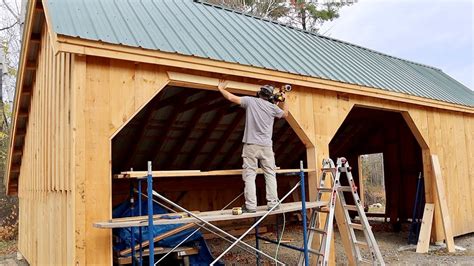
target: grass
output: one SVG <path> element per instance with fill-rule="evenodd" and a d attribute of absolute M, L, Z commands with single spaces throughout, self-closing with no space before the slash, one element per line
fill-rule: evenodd
<path fill-rule="evenodd" d="M 17 241 L 15 240 L 0 240 L 0 256 L 2 256 L 15 253 L 17 250 Z"/>

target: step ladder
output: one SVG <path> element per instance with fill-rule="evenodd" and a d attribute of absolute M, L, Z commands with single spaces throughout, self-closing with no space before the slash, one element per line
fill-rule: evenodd
<path fill-rule="evenodd" d="M 336 204 L 338 197 L 342 205 L 346 227 L 338 230 L 346 230 L 349 236 L 352 252 L 355 256 L 355 260 L 358 265 L 362 264 L 385 265 L 380 251 L 370 227 L 357 191 L 357 187 L 354 182 L 349 164 L 345 158 L 338 158 L 336 167 L 331 159 L 324 159 L 321 171 L 320 182 L 317 192 L 317 201 L 325 200 L 323 194 L 327 199 L 329 205 L 313 209 L 308 228 L 308 246 L 311 247 L 314 237 L 318 234 L 320 238 L 318 251 L 309 247 L 309 253 L 317 256 L 317 265 L 328 265 L 333 228 Z M 350 219 L 349 211 L 357 211 L 361 223 L 355 223 Z M 344 193 L 351 193 L 354 200 L 354 205 L 348 205 L 345 199 Z M 363 231 L 365 242 L 356 238 L 355 230 Z M 341 176 L 346 176 L 349 186 L 341 186 Z M 298 265 L 309 265 L 309 262 L 304 263 L 303 253 L 300 257 Z M 324 225 L 320 224 L 320 217 L 322 213 L 326 214 Z M 364 257 L 360 249 L 366 249 L 370 255 Z M 326 185 L 328 174 L 333 187 L 329 187 L 331 184 Z"/>

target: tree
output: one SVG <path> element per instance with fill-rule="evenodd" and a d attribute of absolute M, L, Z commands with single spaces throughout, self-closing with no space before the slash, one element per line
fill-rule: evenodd
<path fill-rule="evenodd" d="M 1 82 L 0 91 L 0 219 L 0 240 L 6 240 L 15 238 L 18 225 L 17 221 L 18 207 L 18 199 L 15 197 L 6 197 L 3 179 L 5 168 L 9 143 L 9 139 L 11 115 L 11 104 L 15 90 L 18 63 L 21 48 L 20 39 L 20 35 L 22 23 L 21 15 L 20 0 L 0 0 L 0 84 Z"/>
<path fill-rule="evenodd" d="M 324 22 L 331 21 L 339 17 L 339 11 L 341 7 L 352 4 L 355 0 L 342 0 L 338 1 L 334 0 L 279 0 L 207 0 L 208 3 L 216 4 L 248 14 L 279 21 L 305 30 L 317 32 Z"/>
<path fill-rule="evenodd" d="M 341 7 L 352 4 L 354 1 L 329 1 L 307 0 L 290 0 L 290 7 L 291 5 L 290 11 L 288 15 L 292 24 L 305 30 L 317 32 L 324 22 L 331 21 L 339 17 L 339 11 Z"/>
<path fill-rule="evenodd" d="M 289 10 L 286 0 L 207 0 L 206 2 L 213 4 L 219 5 L 248 14 L 264 18 L 276 20 L 287 15 Z"/>
<path fill-rule="evenodd" d="M 4 71 L 2 71 L 3 81 L 2 91 L 0 92 L 0 96 L 2 96 L 2 101 L 8 102 L 12 101 L 15 89 L 17 71 L 21 46 L 21 34 L 20 34 L 22 22 L 21 15 L 20 0 L 1 0 L 0 3 L 0 48 L 1 48 L 0 57 L 3 53 L 3 57 L 0 61 L 3 59 L 4 65 Z M 0 108 L 0 112 L 4 109 Z"/>

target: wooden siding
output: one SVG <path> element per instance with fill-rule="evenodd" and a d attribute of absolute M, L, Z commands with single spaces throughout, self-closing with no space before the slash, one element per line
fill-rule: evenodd
<path fill-rule="evenodd" d="M 155 65 L 95 57 L 64 54 L 53 55 L 48 38 L 43 38 L 36 82 L 34 88 L 29 124 L 20 179 L 20 249 L 31 264 L 64 264 L 74 262 L 80 265 L 93 264 L 110 264 L 112 259 L 111 231 L 93 228 L 92 223 L 110 218 L 112 205 L 111 152 L 111 138 L 150 100 L 170 81 L 165 71 L 181 71 L 199 75 L 202 81 L 209 81 L 212 75 L 201 72 L 165 68 Z M 289 122 L 308 148 L 307 155 L 309 168 L 316 168 L 320 166 L 321 159 L 329 155 L 329 143 L 353 106 L 356 105 L 401 111 L 422 147 L 426 187 L 432 189 L 430 153 L 439 154 L 447 195 L 448 207 L 453 221 L 453 234 L 460 235 L 474 231 L 474 221 L 472 215 L 474 204 L 474 184 L 473 167 L 468 163 L 474 159 L 474 115 L 363 96 L 311 88 L 295 87 L 289 98 L 291 116 Z M 439 210 L 435 210 L 436 239 L 442 239 Z M 311 198 L 315 198 L 316 174 L 312 174 L 309 181 Z M 206 204 L 213 200 L 212 196 L 202 194 L 200 200 Z M 432 190 L 427 189 L 427 202 L 434 202 Z M 251 83 L 256 80 L 235 77 L 236 81 Z M 202 86 L 210 89 L 216 89 L 208 84 Z M 69 95 L 67 88 L 73 88 Z"/>
<path fill-rule="evenodd" d="M 75 185 L 75 212 L 76 228 L 75 228 L 77 252 L 75 260 L 80 265 L 107 265 L 111 263 L 112 256 L 111 237 L 111 231 L 93 228 L 93 222 L 110 219 L 112 208 L 111 147 L 111 138 L 128 120 L 163 88 L 168 81 L 166 74 L 158 66 L 133 63 L 92 57 L 74 56 L 73 85 L 75 95 L 72 119 L 74 126 L 73 138 Z"/>
<path fill-rule="evenodd" d="M 431 163 L 429 157 L 430 152 L 439 156 L 447 193 L 448 208 L 453 219 L 453 235 L 461 235 L 474 231 L 474 218 L 472 214 L 474 210 L 474 179 L 473 168 L 470 163 L 474 155 L 474 115 L 470 114 L 408 104 L 353 95 L 344 95 L 334 92 L 314 90 L 308 95 L 305 89 L 295 88 L 288 100 L 292 103 L 291 112 L 296 108 L 302 108 L 304 102 L 312 99 L 314 112 L 305 112 L 306 121 L 301 121 L 302 127 L 307 128 L 314 123 L 314 140 L 317 152 L 317 168 L 321 159 L 329 156 L 329 143 L 351 109 L 354 105 L 398 111 L 402 112 L 409 125 L 412 121 L 414 126 L 412 130 L 420 145 L 423 151 L 425 186 L 432 189 L 426 189 L 427 202 L 435 202 L 433 194 Z M 443 239 L 440 222 L 439 207 L 436 203 L 435 215 L 436 219 L 435 227 L 437 240 Z M 312 116 L 314 122 L 307 119 Z M 314 191 L 310 195 L 314 197 Z"/>
<path fill-rule="evenodd" d="M 72 128 L 69 118 L 72 94 L 70 85 L 71 55 L 66 53 L 54 55 L 50 39 L 46 27 L 43 28 L 35 80 L 32 92 L 32 97 L 19 180 L 19 250 L 32 265 L 65 265 L 72 262 L 73 254 L 72 236 L 73 228 L 72 220 L 73 214 L 72 204 L 71 173 L 71 142 Z"/>

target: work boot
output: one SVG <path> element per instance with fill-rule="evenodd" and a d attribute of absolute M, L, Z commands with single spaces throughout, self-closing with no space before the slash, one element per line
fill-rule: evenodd
<path fill-rule="evenodd" d="M 247 209 L 246 205 L 244 204 L 242 207 L 242 213 L 256 213 L 256 209 Z"/>
<path fill-rule="evenodd" d="M 278 210 L 280 209 L 280 205 L 279 205 L 273 209 L 273 211 Z M 274 207 L 272 206 L 268 206 L 267 209 L 267 211 L 269 211 Z"/>

